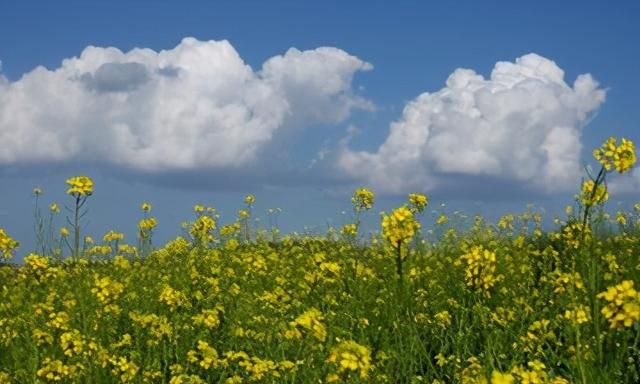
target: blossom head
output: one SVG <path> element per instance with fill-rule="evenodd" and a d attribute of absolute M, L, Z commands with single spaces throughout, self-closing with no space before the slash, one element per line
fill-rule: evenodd
<path fill-rule="evenodd" d="M 412 211 L 406 206 L 401 206 L 388 215 L 384 214 L 382 218 L 382 237 L 395 247 L 399 247 L 403 243 L 412 239 L 416 233 L 421 227 L 420 223 L 416 220 Z"/>
<path fill-rule="evenodd" d="M 370 210 L 373 206 L 375 197 L 373 192 L 368 189 L 364 188 L 358 188 L 354 193 L 351 200 L 354 206 L 354 209 L 357 211 Z"/>
<path fill-rule="evenodd" d="M 77 176 L 69 179 L 65 182 L 71 187 L 67 190 L 67 194 L 78 197 L 81 196 L 90 196 L 93 192 L 93 183 L 92 179 L 86 176 Z"/>
<path fill-rule="evenodd" d="M 59 232 L 61 237 L 68 237 L 70 234 L 69 229 L 65 227 L 62 227 Z"/>
<path fill-rule="evenodd" d="M 411 209 L 417 212 L 422 213 L 427 205 L 428 205 L 428 198 L 426 195 L 418 193 L 412 193 L 410 194 L 409 195 L 409 202 Z"/>
<path fill-rule="evenodd" d="M 13 256 L 13 252 L 19 245 L 19 243 L 13 239 L 6 233 L 4 229 L 0 228 L 0 258 L 7 260 Z"/>
<path fill-rule="evenodd" d="M 621 139 L 621 143 L 618 147 L 616 138 L 610 137 L 604 142 L 600 148 L 594 150 L 593 155 L 596 160 L 598 160 L 607 171 L 614 169 L 620 173 L 624 173 L 631 169 L 636 164 L 636 156 L 634 147 L 634 143 L 630 140 L 623 138 Z"/>
<path fill-rule="evenodd" d="M 59 213 L 60 211 L 59 205 L 56 203 L 51 203 L 49 207 L 50 212 L 56 214 L 54 213 Z"/>
<path fill-rule="evenodd" d="M 143 202 L 141 206 L 142 211 L 146 213 L 150 212 L 152 208 L 152 206 L 151 204 L 147 202 Z"/>
<path fill-rule="evenodd" d="M 248 194 L 250 195 L 245 196 L 244 201 L 245 204 L 250 206 L 251 205 L 255 203 L 255 199 L 256 199 L 254 195 Z"/>
<path fill-rule="evenodd" d="M 599 184 L 596 188 L 594 180 L 587 180 L 583 182 L 580 196 L 579 197 L 580 202 L 585 206 L 590 206 L 603 203 L 608 200 L 608 194 L 607 189 L 605 184 Z"/>

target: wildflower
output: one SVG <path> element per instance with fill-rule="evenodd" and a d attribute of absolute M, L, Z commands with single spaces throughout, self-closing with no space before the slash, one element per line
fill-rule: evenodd
<path fill-rule="evenodd" d="M 568 320 L 577 325 L 585 323 L 590 321 L 590 315 L 589 308 L 583 305 L 579 305 L 575 308 L 570 310 L 566 310 L 564 314 L 564 319 Z"/>
<path fill-rule="evenodd" d="M 94 286 L 91 291 L 98 299 L 102 304 L 108 304 L 112 302 L 117 299 L 124 290 L 124 286 L 123 284 L 112 279 L 108 276 L 102 277 L 96 274 L 94 277 Z"/>
<path fill-rule="evenodd" d="M 196 325 L 202 325 L 208 328 L 213 329 L 219 326 L 220 322 L 220 318 L 219 316 L 221 312 L 223 312 L 221 307 L 217 307 L 216 309 L 204 310 L 199 314 L 192 317 L 193 323 Z"/>
<path fill-rule="evenodd" d="M 511 214 L 507 214 L 509 215 L 502 216 L 499 220 L 497 225 L 500 229 L 504 230 L 506 229 L 513 230 L 513 223 L 515 219 L 513 215 Z"/>
<path fill-rule="evenodd" d="M 121 382 L 125 383 L 133 381 L 139 370 L 138 366 L 134 362 L 130 361 L 125 357 L 113 357 L 109 359 L 109 362 L 113 367 L 112 371 L 111 369 L 112 374 L 119 377 Z"/>
<path fill-rule="evenodd" d="M 14 250 L 19 246 L 19 242 L 18 242 L 13 239 L 6 233 L 4 229 L 0 228 L 0 254 L 1 258 L 7 260 L 12 258 Z"/>
<path fill-rule="evenodd" d="M 80 363 L 74 364 L 66 365 L 60 360 L 52 360 L 46 356 L 42 362 L 41 368 L 36 371 L 37 376 L 50 381 L 60 381 L 75 378 L 84 368 Z"/>
<path fill-rule="evenodd" d="M 404 243 L 411 240 L 420 228 L 420 223 L 415 219 L 411 210 L 405 206 L 401 206 L 393 211 L 390 215 L 383 215 L 382 222 L 382 232 L 383 238 L 389 242 L 394 247 L 398 248 Z"/>
<path fill-rule="evenodd" d="M 354 236 L 357 234 L 358 226 L 358 225 L 354 223 L 349 223 L 351 224 L 345 224 L 341 229 L 341 233 L 344 235 L 350 236 Z"/>
<path fill-rule="evenodd" d="M 142 211 L 146 213 L 150 212 L 152 208 L 152 206 L 151 204 L 147 202 L 143 202 L 141 206 Z"/>
<path fill-rule="evenodd" d="M 125 236 L 123 233 L 119 233 L 112 230 L 108 231 L 103 237 L 104 242 L 120 241 L 124 240 Z"/>
<path fill-rule="evenodd" d="M 445 214 L 441 214 L 436 221 L 437 226 L 438 225 L 442 225 L 448 222 L 448 218 Z"/>
<path fill-rule="evenodd" d="M 446 329 L 451 323 L 451 316 L 449 312 L 447 310 L 436 313 L 434 317 L 436 321 L 442 328 Z"/>
<path fill-rule="evenodd" d="M 249 211 L 245 209 L 242 209 L 238 211 L 238 215 L 239 219 L 246 219 L 250 216 L 250 212 Z"/>
<path fill-rule="evenodd" d="M 184 293 L 173 288 L 167 284 L 165 284 L 159 298 L 159 301 L 169 306 L 173 310 L 178 307 L 183 306 L 187 306 L 189 302 L 188 301 L 186 296 Z"/>
<path fill-rule="evenodd" d="M 299 316 L 292 322 L 289 324 L 293 327 L 299 326 L 307 330 L 311 331 L 314 337 L 320 341 L 325 341 L 327 334 L 326 328 L 322 322 L 324 318 L 322 314 L 317 308 L 312 308 Z"/>
<path fill-rule="evenodd" d="M 640 320 L 640 293 L 634 287 L 634 282 L 630 280 L 626 280 L 617 285 L 607 288 L 607 290 L 598 294 L 597 297 L 603 299 L 609 303 L 600 311 L 609 322 L 611 328 L 620 329 L 631 326 Z"/>
<path fill-rule="evenodd" d="M 426 195 L 417 193 L 412 193 L 410 194 L 409 195 L 409 204 L 412 210 L 419 213 L 423 213 L 424 210 L 428 203 L 428 198 Z"/>
<path fill-rule="evenodd" d="M 205 369 L 216 368 L 221 364 L 218 352 L 206 342 L 199 340 L 198 343 L 197 350 L 192 350 L 188 352 L 187 357 L 189 362 L 197 364 L 201 367 Z"/>
<path fill-rule="evenodd" d="M 193 209 L 195 213 L 203 213 L 205 211 L 205 207 L 202 205 L 196 204 L 198 205 L 194 205 Z"/>
<path fill-rule="evenodd" d="M 194 221 L 191 227 L 190 232 L 193 239 L 200 243 L 204 243 L 209 237 L 216 226 L 215 220 L 209 216 L 205 215 L 201 215 Z"/>
<path fill-rule="evenodd" d="M 69 236 L 70 234 L 70 232 L 68 228 L 64 227 L 62 227 L 59 232 L 61 237 L 65 238 Z"/>
<path fill-rule="evenodd" d="M 49 205 L 49 209 L 51 213 L 56 214 L 54 213 L 59 213 L 60 211 L 59 205 L 56 203 L 52 203 Z"/>
<path fill-rule="evenodd" d="M 613 137 L 609 137 L 602 145 L 599 149 L 594 150 L 593 155 L 602 165 L 607 171 L 609 171 L 614 168 L 618 173 L 624 173 L 632 168 L 636 161 L 636 156 L 633 141 L 622 138 L 620 146 L 616 145 L 617 140 Z"/>
<path fill-rule="evenodd" d="M 472 247 L 471 251 L 463 255 L 460 259 L 467 263 L 467 267 L 465 273 L 465 279 L 466 285 L 475 289 L 483 291 L 488 294 L 488 290 L 493 287 L 497 280 L 495 274 L 496 254 L 484 248 L 480 245 Z"/>
<path fill-rule="evenodd" d="M 256 199 L 254 195 L 253 195 L 250 194 L 245 196 L 244 201 L 245 204 L 250 206 L 251 205 L 255 203 L 255 199 Z"/>
<path fill-rule="evenodd" d="M 510 373 L 502 373 L 496 370 L 494 370 L 491 375 L 491 384 L 510 384 L 514 383 L 514 376 Z"/>
<path fill-rule="evenodd" d="M 142 234 L 146 234 L 153 230 L 157 225 L 157 221 L 155 218 L 151 217 L 152 218 L 145 218 L 140 220 L 138 225 L 140 233 Z M 143 237 L 145 236 L 140 236 Z"/>
<path fill-rule="evenodd" d="M 368 189 L 364 188 L 358 188 L 354 193 L 351 200 L 354 206 L 354 211 L 361 211 L 368 210 L 372 208 L 374 203 L 374 193 Z"/>
<path fill-rule="evenodd" d="M 41 193 L 42 195 L 42 189 L 38 187 L 37 187 L 33 189 L 33 193 L 36 197 L 40 195 Z"/>
<path fill-rule="evenodd" d="M 579 197 L 580 202 L 585 206 L 590 206 L 603 203 L 608 200 L 608 194 L 607 189 L 605 184 L 599 184 L 594 193 L 595 183 L 593 180 L 587 180 L 583 182 L 580 196 Z"/>
<path fill-rule="evenodd" d="M 371 363 L 371 351 L 366 347 L 359 344 L 354 341 L 343 341 L 331 349 L 327 361 L 333 363 L 337 366 L 337 373 L 340 374 L 352 372 L 357 373 L 361 379 L 367 379 L 369 372 L 373 367 Z"/>
<path fill-rule="evenodd" d="M 71 187 L 67 190 L 67 194 L 72 195 L 77 197 L 84 196 L 90 196 L 93 192 L 93 182 L 91 178 L 84 176 L 77 176 L 69 179 L 65 182 Z"/>

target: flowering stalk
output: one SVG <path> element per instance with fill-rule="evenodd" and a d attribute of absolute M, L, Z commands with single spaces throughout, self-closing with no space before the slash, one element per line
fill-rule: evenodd
<path fill-rule="evenodd" d="M 83 176 L 77 176 L 67 180 L 67 184 L 71 187 L 67 190 L 67 194 L 71 195 L 74 199 L 74 208 L 73 210 L 74 214 L 73 223 L 67 216 L 67 221 L 73 228 L 74 234 L 72 254 L 73 258 L 77 260 L 80 255 L 80 220 L 88 211 L 81 212 L 81 211 L 89 196 L 91 196 L 93 192 L 93 182 L 89 177 Z"/>

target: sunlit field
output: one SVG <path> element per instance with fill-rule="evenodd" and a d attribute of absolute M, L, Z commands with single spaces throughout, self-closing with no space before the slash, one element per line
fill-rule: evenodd
<path fill-rule="evenodd" d="M 239 197 L 237 221 L 222 223 L 213 207 L 195 205 L 193 220 L 176 230 L 176 238 L 162 246 L 154 244 L 153 233 L 157 225 L 150 202 L 141 204 L 138 238 L 128 243 L 122 234 L 111 230 L 101 238 L 86 238 L 82 228 L 95 186 L 87 175 L 67 179 L 69 200 L 56 203 L 42 201 L 42 191 L 34 189 L 37 252 L 26 255 L 21 263 L 11 262 L 20 245 L 12 239 L 10 222 L 0 232 L 0 383 L 267 383 L 631 383 L 640 382 L 640 294 L 636 289 L 640 280 L 640 203 L 633 212 L 606 213 L 608 175 L 628 172 L 637 161 L 632 141 L 610 139 L 594 152 L 596 171 L 588 174 L 553 229 L 543 230 L 539 213 L 509 214 L 492 224 L 477 216 L 467 228 L 453 225 L 441 215 L 431 229 L 421 223 L 429 198 L 421 193 L 409 194 L 405 204 L 381 215 L 379 232 L 371 237 L 361 232 L 361 215 L 375 215 L 375 192 L 362 188 L 353 192 L 351 222 L 322 236 L 282 234 L 275 225 L 258 230 L 250 225 L 256 196 Z M 425 235 L 427 229 L 441 234 L 436 241 Z"/>

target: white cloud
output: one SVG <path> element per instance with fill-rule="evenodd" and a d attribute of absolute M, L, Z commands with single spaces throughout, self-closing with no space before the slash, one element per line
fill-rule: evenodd
<path fill-rule="evenodd" d="M 24 164 L 44 162 L 96 161 L 144 171 L 237 167 L 255 162 L 258 151 L 270 145 L 281 129 L 296 129 L 316 123 L 335 123 L 343 121 L 354 108 L 371 108 L 370 104 L 352 91 L 352 78 L 356 72 L 370 69 L 371 65 L 337 48 L 322 48 L 306 51 L 291 49 L 283 55 L 269 58 L 257 72 L 245 63 L 228 41 L 201 41 L 186 37 L 176 48 L 158 52 L 148 49 L 134 49 L 125 53 L 115 48 L 88 47 L 77 57 L 65 59 L 59 68 L 49 70 L 40 66 L 13 83 L 0 75 L 0 142 L 4 143 L 0 156 L 0 164 Z"/>
<path fill-rule="evenodd" d="M 564 73 L 554 62 L 534 53 L 519 57 L 515 62 L 497 62 L 488 80 L 470 69 L 457 69 L 447 78 L 446 86 L 434 93 L 423 93 L 406 106 L 400 119 L 391 124 L 389 136 L 376 152 L 352 151 L 346 142 L 338 155 L 338 166 L 345 172 L 383 191 L 392 192 L 405 192 L 413 189 L 433 190 L 459 176 L 484 176 L 515 181 L 537 191 L 550 192 L 573 189 L 581 174 L 581 129 L 605 99 L 605 92 L 589 74 L 579 75 L 571 87 L 564 81 Z"/>
<path fill-rule="evenodd" d="M 637 194 L 640 189 L 640 168 L 636 167 L 628 173 L 623 175 L 619 175 L 614 172 L 607 176 L 608 184 L 608 188 L 612 195 L 626 195 Z"/>

